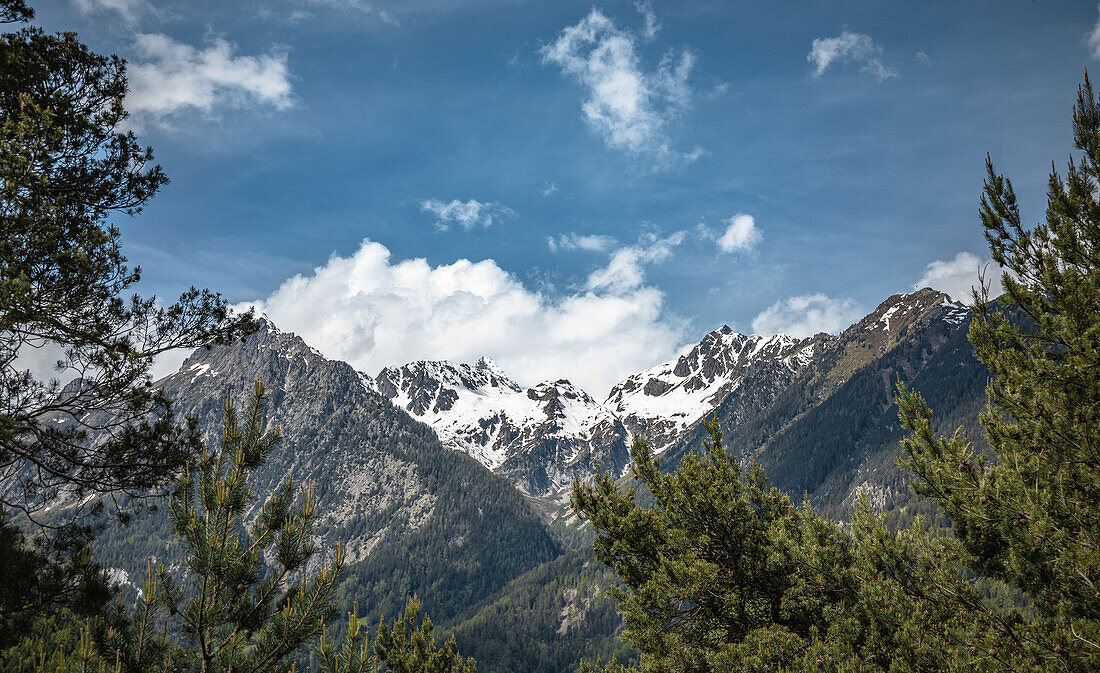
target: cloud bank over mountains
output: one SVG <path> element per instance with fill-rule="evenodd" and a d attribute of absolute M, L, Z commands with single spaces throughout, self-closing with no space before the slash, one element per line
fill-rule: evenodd
<path fill-rule="evenodd" d="M 763 335 L 782 333 L 798 338 L 804 338 L 821 332 L 838 333 L 865 315 L 867 311 L 854 300 L 833 298 L 821 293 L 815 293 L 790 297 L 776 301 L 773 305 L 756 316 L 752 322 L 752 333 Z"/>
<path fill-rule="evenodd" d="M 990 288 L 990 297 L 999 296 L 1002 292 L 1001 276 L 1002 270 L 988 259 L 982 259 L 968 252 L 959 252 L 952 260 L 937 260 L 930 263 L 925 267 L 925 272 L 913 287 L 917 289 L 931 287 L 946 293 L 957 301 L 968 303 L 972 300 L 972 288 L 979 288 L 981 276 Z"/>
<path fill-rule="evenodd" d="M 607 265 L 592 272 L 582 286 L 559 296 L 526 289 L 519 279 L 490 260 L 473 262 L 465 259 L 432 267 L 425 259 L 394 260 L 386 246 L 366 239 L 351 257 L 334 256 L 308 276 L 299 275 L 287 280 L 270 297 L 254 304 L 284 330 L 293 331 L 330 358 L 341 359 L 374 376 L 382 367 L 422 359 L 444 359 L 466 363 L 488 354 L 524 385 L 565 377 L 597 397 L 605 394 L 618 380 L 672 356 L 688 337 L 683 324 L 666 316 L 663 292 L 645 282 L 644 265 L 664 260 L 679 241 L 673 238 L 653 238 L 613 252 Z"/>

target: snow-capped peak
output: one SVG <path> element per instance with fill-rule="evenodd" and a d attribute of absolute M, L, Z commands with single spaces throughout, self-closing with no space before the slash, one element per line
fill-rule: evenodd
<path fill-rule="evenodd" d="M 614 387 L 605 403 L 623 422 L 631 433 L 646 436 L 652 450 L 658 453 L 668 448 L 684 430 L 716 407 L 732 392 L 738 389 L 752 372 L 762 367 L 779 368 L 781 375 L 791 375 L 808 364 L 814 353 L 814 339 L 799 340 L 783 334 L 767 336 L 741 334 L 724 325 L 705 336 L 699 343 L 683 351 L 679 357 L 629 377 Z"/>
<path fill-rule="evenodd" d="M 940 307 L 944 308 L 944 319 L 954 324 L 960 324 L 968 312 L 965 306 L 952 300 L 944 293 L 928 287 L 914 291 L 896 294 L 883 301 L 875 310 L 858 322 L 849 327 L 841 336 L 859 334 L 869 343 L 874 344 L 882 353 L 889 349 L 901 338 L 908 327 Z"/>
<path fill-rule="evenodd" d="M 521 460 L 537 448 L 553 443 L 557 467 L 572 465 L 599 449 L 599 445 L 608 441 L 620 443 L 625 457 L 625 433 L 615 417 L 586 393 L 566 380 L 549 381 L 524 389 L 507 376 L 490 358 L 484 357 L 473 365 L 436 361 L 421 361 L 383 369 L 376 379 L 377 389 L 393 403 L 434 428 L 444 444 L 467 453 L 492 470 L 500 470 L 510 459 Z M 575 475 L 560 476 L 563 484 Z M 556 481 L 552 475 L 543 480 Z"/>

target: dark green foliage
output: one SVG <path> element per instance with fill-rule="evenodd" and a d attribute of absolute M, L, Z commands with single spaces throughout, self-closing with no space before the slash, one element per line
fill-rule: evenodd
<path fill-rule="evenodd" d="M 956 538 L 944 541 L 943 554 L 960 565 L 1026 593 L 1034 600 L 1034 618 L 999 621 L 991 637 L 1007 642 L 1010 654 L 1053 670 L 1097 670 L 1100 666 L 1100 427 L 1100 217 L 1100 110 L 1086 75 L 1074 113 L 1074 138 L 1082 158 L 1070 162 L 1065 179 L 1054 171 L 1050 177 L 1046 221 L 1029 230 L 1023 227 L 1011 182 L 995 172 L 990 159 L 980 213 L 995 261 L 1004 268 L 1004 296 L 994 303 L 985 292 L 975 294 L 975 314 L 969 333 L 977 354 L 994 376 L 987 390 L 989 405 L 980 418 L 993 457 L 975 448 L 962 432 L 946 438 L 933 432 L 929 407 L 920 395 L 900 386 L 901 420 L 913 434 L 904 443 L 904 465 L 915 473 L 914 491 L 940 506 L 954 525 Z M 1023 319 L 1010 319 L 1009 310 Z"/>
<path fill-rule="evenodd" d="M 136 612 L 131 615 L 121 602 L 96 626 L 95 641 L 101 656 L 108 661 L 118 659 L 126 673 L 176 670 L 185 661 L 203 673 L 236 671 L 242 673 L 272 671 L 320 629 L 321 622 L 336 610 L 331 598 L 342 567 L 343 548 L 337 546 L 331 564 L 322 563 L 311 580 L 304 577 L 307 563 L 314 554 L 313 531 L 316 497 L 311 484 L 301 490 L 301 503 L 294 509 L 295 488 L 289 479 L 267 498 L 246 531 L 243 521 L 254 500 L 248 475 L 260 467 L 279 439 L 279 427 L 267 432 L 263 421 L 264 389 L 257 381 L 253 399 L 240 425 L 230 397 L 225 397 L 225 420 L 221 449 L 202 451 L 196 464 L 186 466 L 169 503 L 174 532 L 184 541 L 186 552 L 182 577 L 161 563 L 154 574 L 150 565 Z M 168 623 L 177 623 L 185 645 L 179 648 L 167 638 Z"/>
<path fill-rule="evenodd" d="M 88 621 L 79 618 L 69 610 L 62 608 L 47 616 L 40 615 L 22 631 L 17 645 L 0 651 L 0 670 L 11 673 L 42 673 L 58 671 L 85 673 L 107 671 L 106 665 L 96 654 Z"/>
<path fill-rule="evenodd" d="M 33 545 L 5 535 L 0 552 L 0 567 L 15 567 L 31 553 L 39 559 L 23 569 L 39 574 L 24 578 L 31 586 L 21 603 L 10 592 L 0 600 L 0 632 L 13 628 L 10 620 L 77 597 L 82 578 L 95 570 L 81 554 L 92 532 L 78 521 L 83 502 L 96 514 L 102 505 L 85 495 L 147 495 L 173 473 L 194 447 L 193 428 L 178 426 L 166 397 L 146 385 L 153 356 L 170 349 L 231 340 L 251 329 L 251 318 L 231 319 L 225 301 L 213 293 L 191 289 L 174 304 L 162 307 L 155 299 L 123 296 L 140 277 L 140 269 L 128 269 L 111 216 L 136 213 L 166 182 L 166 177 L 132 133 L 121 129 L 127 114 L 121 103 L 126 90 L 125 65 L 118 57 L 94 54 L 71 33 L 51 35 L 30 27 L 0 36 L 0 468 L 5 476 L 0 493 L 1 511 L 40 526 Z M 62 391 L 58 381 L 39 381 L 17 359 L 39 348 L 58 351 L 57 377 L 77 378 Z M 22 0 L 0 1 L 0 22 L 26 21 L 33 15 Z M 65 512 L 41 516 L 48 502 Z"/>
<path fill-rule="evenodd" d="M 461 621 L 452 629 L 461 651 L 476 659 L 482 673 L 547 673 L 572 671 L 582 657 L 592 659 L 617 655 L 620 660 L 635 661 L 637 655 L 617 638 L 623 623 L 616 604 L 609 593 L 610 587 L 618 581 L 607 568 L 594 560 L 590 548 L 571 551 L 515 579 L 497 595 L 481 606 L 473 616 Z"/>
<path fill-rule="evenodd" d="M 921 599 L 925 587 L 914 581 L 905 565 L 932 541 L 917 528 L 894 534 L 863 508 L 849 531 L 815 514 L 808 504 L 795 508 L 786 495 L 768 484 L 758 466 L 743 467 L 723 449 L 715 422 L 707 423 L 710 439 L 702 452 L 687 454 L 673 473 L 665 474 L 640 439 L 632 450 L 635 477 L 647 486 L 655 502 L 648 508 L 635 503 L 636 489 L 623 490 L 605 474 L 592 485 L 575 484 L 573 506 L 589 520 L 599 535 L 594 547 L 597 558 L 612 568 L 623 582 L 616 592 L 626 624 L 623 640 L 641 652 L 640 671 L 970 670 L 965 643 L 971 630 L 982 624 L 982 615 Z M 921 579 L 966 595 L 974 594 L 949 566 L 932 566 L 922 569 Z M 601 667 L 608 672 L 622 670 L 617 664 Z"/>
<path fill-rule="evenodd" d="M 429 491 L 438 497 L 433 514 L 425 526 L 402 538 L 394 536 L 384 542 L 352 573 L 340 596 L 353 599 L 383 614 L 393 614 L 402 610 L 409 595 L 418 595 L 439 621 L 452 621 L 503 587 L 507 582 L 530 569 L 559 555 L 561 550 L 516 489 L 501 477 L 487 473 L 472 457 L 443 448 L 430 428 L 416 423 L 417 441 L 399 445 L 399 456 L 417 465 Z"/>
<path fill-rule="evenodd" d="M 394 673 L 475 673 L 475 664 L 472 658 L 462 659 L 453 636 L 441 647 L 437 646 L 432 636 L 434 626 L 426 615 L 421 617 L 421 602 L 415 597 L 408 600 L 404 610 L 394 621 L 392 627 L 380 620 L 374 642 L 370 643 L 369 635 L 361 631 L 361 622 L 354 610 L 350 613 L 345 635 L 340 647 L 323 632 L 319 649 L 325 673 L 372 673 L 379 670 L 378 665 Z"/>
<path fill-rule="evenodd" d="M 42 616 L 42 606 L 56 604 L 69 605 L 85 613 L 92 612 L 107 602 L 112 595 L 98 563 L 92 561 L 85 532 L 69 527 L 50 537 L 42 536 L 34 541 L 28 541 L 25 532 L 9 521 L 0 518 L 0 630 L 0 650 L 11 646 L 24 637 Z"/>
<path fill-rule="evenodd" d="M 34 16 L 33 10 L 27 6 L 24 0 L 3 0 L 0 4 L 0 23 L 9 23 L 30 21 Z"/>

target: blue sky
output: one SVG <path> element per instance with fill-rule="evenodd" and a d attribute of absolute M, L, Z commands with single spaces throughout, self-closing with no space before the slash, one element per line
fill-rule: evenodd
<path fill-rule="evenodd" d="M 743 332 L 838 331 L 891 294 L 925 281 L 957 294 L 967 287 L 986 251 L 976 216 L 986 151 L 1014 181 L 1029 222 L 1041 217 L 1050 162 L 1063 166 L 1071 150 L 1070 113 L 1083 68 L 1097 61 L 1095 2 L 667 2 L 271 0 L 267 2 L 56 0 L 36 3 L 37 23 L 49 30 L 76 30 L 96 51 L 117 53 L 130 61 L 132 123 L 173 180 L 138 218 L 119 220 L 129 258 L 144 268 L 143 292 L 172 297 L 190 285 L 211 287 L 235 302 L 257 302 L 282 328 L 298 332 L 323 352 L 369 371 L 420 357 L 471 361 L 487 353 L 523 383 L 565 376 L 601 398 L 613 382 L 667 358 L 724 322 Z"/>

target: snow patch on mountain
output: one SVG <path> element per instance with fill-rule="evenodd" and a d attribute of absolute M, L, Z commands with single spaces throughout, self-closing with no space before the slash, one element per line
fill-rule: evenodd
<path fill-rule="evenodd" d="M 955 302 L 945 298 L 943 304 L 947 310 L 943 319 L 951 324 L 956 325 L 964 323 L 970 318 L 971 312 L 967 306 L 959 302 Z"/>
<path fill-rule="evenodd" d="M 797 339 L 783 334 L 767 336 L 740 334 L 724 326 L 704 336 L 700 343 L 686 349 L 676 358 L 629 377 L 613 388 L 604 405 L 623 421 L 632 435 L 643 435 L 655 453 L 664 452 L 686 428 L 696 423 L 742 385 L 747 373 L 767 362 L 793 373 L 808 365 L 814 357 L 814 339 Z"/>
<path fill-rule="evenodd" d="M 383 369 L 374 380 L 375 388 L 394 404 L 434 428 L 444 444 L 469 454 L 491 470 L 498 471 L 508 460 L 522 457 L 540 443 L 554 439 L 566 452 L 555 457 L 559 467 L 568 467 L 582 458 L 585 445 L 605 440 L 609 428 L 617 425 L 617 419 L 584 391 L 565 380 L 546 382 L 524 389 L 507 376 L 491 359 L 486 357 L 473 364 L 457 364 L 444 361 L 420 361 Z"/>

